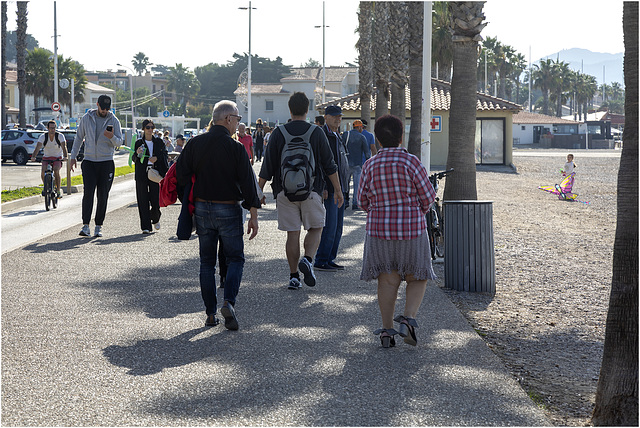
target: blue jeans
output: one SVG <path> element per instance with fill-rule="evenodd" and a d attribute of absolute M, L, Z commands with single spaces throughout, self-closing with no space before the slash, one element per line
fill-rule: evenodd
<path fill-rule="evenodd" d="M 243 251 L 244 246 L 242 220 L 242 208 L 238 205 L 212 203 L 196 201 L 194 215 L 199 242 L 200 264 L 200 280 L 201 292 L 207 315 L 212 315 L 216 313 L 217 307 L 215 273 L 218 239 L 222 240 L 227 264 L 227 268 L 224 292 L 224 300 L 234 305 L 242 277 L 244 263 L 245 259 Z"/>
<path fill-rule="evenodd" d="M 353 178 L 353 197 L 351 200 L 351 206 L 357 206 L 357 192 L 359 184 L 362 168 L 359 164 L 355 166 L 350 166 L 350 173 L 349 182 L 351 182 L 351 178 Z"/>
<path fill-rule="evenodd" d="M 315 265 L 324 265 L 335 260 L 337 253 L 343 230 L 343 224 L 345 207 L 344 203 L 339 209 L 334 201 L 334 193 L 329 193 L 328 197 L 324 202 L 326 213 L 325 225 L 322 232 L 321 239 L 315 260 Z"/>

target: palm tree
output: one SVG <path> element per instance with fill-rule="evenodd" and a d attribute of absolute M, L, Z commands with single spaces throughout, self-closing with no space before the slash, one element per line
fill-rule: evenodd
<path fill-rule="evenodd" d="M 565 91 L 570 89 L 570 74 L 569 63 L 557 60 L 553 63 L 552 70 L 553 76 L 551 88 L 549 88 L 551 92 L 551 100 L 556 102 L 556 106 L 555 110 L 557 118 L 562 116 L 562 106 L 565 99 Z"/>
<path fill-rule="evenodd" d="M 409 2 L 409 15 L 411 18 L 408 23 L 409 35 L 408 43 L 409 47 L 409 64 L 411 116 L 411 120 L 408 144 L 408 152 L 421 158 L 421 129 L 422 107 L 422 69 L 423 47 L 423 38 L 424 6 L 422 2 Z"/>
<path fill-rule="evenodd" d="M 26 98 L 25 100 L 26 90 L 26 42 L 27 20 L 27 1 L 17 1 L 17 39 L 16 43 L 17 75 L 18 73 L 17 79 L 19 94 L 19 126 L 23 128 L 26 126 Z"/>
<path fill-rule="evenodd" d="M 534 87 L 541 90 L 543 94 L 543 102 L 542 113 L 549 116 L 549 92 L 553 84 L 554 73 L 553 72 L 553 60 L 549 59 L 541 60 L 539 64 L 533 64 L 534 68 L 532 72 L 533 84 Z"/>
<path fill-rule="evenodd" d="M 391 68 L 391 113 L 401 119 L 404 124 L 406 114 L 405 99 L 405 88 L 408 82 L 409 48 L 407 43 L 409 15 L 408 14 L 408 6 L 406 2 L 401 1 L 392 3 L 390 10 L 389 28 L 390 40 L 390 63 L 394 65 Z"/>
<path fill-rule="evenodd" d="M 60 79 L 74 79 L 74 102 L 79 103 L 84 100 L 84 91 L 86 87 L 87 81 L 84 67 L 76 61 L 69 58 L 64 59 L 60 54 L 58 57 L 58 73 Z M 59 102 L 71 106 L 71 93 L 70 88 L 63 90 L 59 90 Z"/>
<path fill-rule="evenodd" d="M 451 34 L 449 30 L 449 19 L 448 2 L 440 1 L 435 1 L 433 5 L 432 40 L 432 76 L 448 82 L 451 80 L 451 71 L 453 56 Z M 437 75 L 435 75 L 437 69 Z"/>
<path fill-rule="evenodd" d="M 388 113 L 389 87 L 390 68 L 389 59 L 389 33 L 388 28 L 389 6 L 389 2 L 377 1 L 374 3 L 373 18 L 374 16 L 373 38 L 373 44 L 377 49 L 373 49 L 374 71 L 374 75 L 376 90 L 376 102 L 375 115 L 376 119 L 383 115 Z"/>
<path fill-rule="evenodd" d="M 183 115 L 186 111 L 186 105 L 185 100 L 187 100 L 191 97 L 196 95 L 200 88 L 200 84 L 195 74 L 180 63 L 173 67 L 171 67 L 171 72 L 168 79 L 168 90 L 176 93 L 180 98 L 181 102 L 180 102 L 182 113 Z"/>
<path fill-rule="evenodd" d="M 623 11 L 623 29 L 625 49 L 624 62 L 624 75 L 626 91 L 625 100 L 625 125 L 623 135 L 623 146 L 618 177 L 617 221 L 613 260 L 613 271 L 602 364 L 597 389 L 592 421 L 595 426 L 638 426 L 638 260 L 638 2 L 624 2 Z"/>
<path fill-rule="evenodd" d="M 358 18 L 359 24 L 358 30 L 359 34 L 359 39 L 356 45 L 359 53 L 358 61 L 359 65 L 359 90 L 361 110 L 361 118 L 370 122 L 371 118 L 371 96 L 373 92 L 373 65 L 371 39 L 372 25 L 372 2 L 361 1 L 359 4 Z"/>
<path fill-rule="evenodd" d="M 153 64 L 149 62 L 149 58 L 142 52 L 138 52 L 134 57 L 132 61 L 133 66 L 135 71 L 141 76 L 146 72 L 148 66 Z"/>
<path fill-rule="evenodd" d="M 53 90 L 52 85 L 54 76 L 52 62 L 50 58 L 51 52 L 42 48 L 35 48 L 28 53 L 26 59 L 26 93 L 34 96 L 35 118 L 37 124 L 40 120 L 40 113 L 37 109 L 39 106 L 39 100 L 44 98 L 45 102 L 53 100 Z"/>
<path fill-rule="evenodd" d="M 477 90 L 488 93 L 493 92 L 494 84 L 498 76 L 498 57 L 502 49 L 502 44 L 498 41 L 497 37 L 492 37 L 488 36 L 482 43 L 482 51 L 480 52 L 478 64 L 478 71 L 477 75 L 479 80 L 480 86 Z M 485 77 L 485 58 L 486 58 L 487 72 Z M 486 81 L 487 79 L 486 92 L 484 82 L 486 77 Z"/>
<path fill-rule="evenodd" d="M 450 130 L 447 164 L 447 169 L 454 168 L 456 172 L 448 177 L 444 192 L 444 200 L 477 200 L 475 148 L 477 91 L 477 66 L 478 44 L 482 39 L 480 32 L 487 24 L 482 22 L 485 18 L 483 11 L 484 2 L 450 2 L 449 7 L 451 15 L 451 21 L 453 48 L 453 76 L 451 85 Z"/>
<path fill-rule="evenodd" d="M 507 77 L 514 79 L 513 80 L 515 83 L 516 89 L 516 93 L 515 100 L 516 104 L 519 104 L 520 86 L 521 84 L 520 77 L 527 67 L 526 59 L 523 54 L 519 53 L 515 53 L 511 58 L 510 62 L 511 64 L 511 75 Z M 511 99 L 513 97 L 508 97 Z"/>
<path fill-rule="evenodd" d="M 1 57 L 2 77 L 1 75 L 2 83 L 2 94 L 5 94 L 6 88 L 6 39 L 5 35 L 7 34 L 6 30 L 7 24 L 7 2 L 2 0 L 1 5 L 1 31 L 2 35 L 1 40 Z M 5 129 L 7 124 L 6 108 L 4 100 L 1 107 L 1 129 Z"/>

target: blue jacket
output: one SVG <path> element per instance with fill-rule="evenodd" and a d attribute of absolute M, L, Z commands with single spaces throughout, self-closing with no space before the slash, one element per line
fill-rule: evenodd
<path fill-rule="evenodd" d="M 361 133 L 354 129 L 343 134 L 342 139 L 346 143 L 349 154 L 348 153 L 349 165 L 350 167 L 357 166 L 362 166 L 364 157 L 365 160 L 371 158 L 371 151 L 366 139 Z"/>

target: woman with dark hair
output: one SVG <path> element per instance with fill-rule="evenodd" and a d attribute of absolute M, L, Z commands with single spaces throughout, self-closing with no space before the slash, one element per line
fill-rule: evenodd
<path fill-rule="evenodd" d="M 143 137 L 136 141 L 134 147 L 134 152 L 132 158 L 135 165 L 136 196 L 140 220 L 140 224 L 143 234 L 148 234 L 153 232 L 154 227 L 156 231 L 160 229 L 160 225 L 159 221 L 161 216 L 159 198 L 159 184 L 148 178 L 148 170 L 152 168 L 156 169 L 163 178 L 168 170 L 168 155 L 165 144 L 162 139 L 154 136 L 155 125 L 151 119 L 145 119 L 142 124 Z"/>
<path fill-rule="evenodd" d="M 426 169 L 418 158 L 400 147 L 403 137 L 403 124 L 396 116 L 384 115 L 375 122 L 375 136 L 382 149 L 364 164 L 357 194 L 357 203 L 367 214 L 366 232 L 361 279 L 367 281 L 377 279 L 377 292 L 383 327 L 375 331 L 380 337 L 384 348 L 395 346 L 395 335 L 400 334 L 406 343 L 414 346 L 418 343 L 415 331 L 417 324 L 415 319 L 426 289 L 427 279 L 434 279 L 425 216 L 435 199 L 435 192 L 429 180 Z M 404 314 L 394 317 L 395 305 L 400 284 L 403 280 L 407 282 Z M 393 327 L 394 320 L 399 324 L 397 332 Z"/>

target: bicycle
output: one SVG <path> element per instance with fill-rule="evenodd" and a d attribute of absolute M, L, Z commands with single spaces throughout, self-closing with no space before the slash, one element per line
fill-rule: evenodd
<path fill-rule="evenodd" d="M 432 259 L 434 260 L 438 257 L 444 257 L 444 219 L 440 202 L 440 199 L 436 196 L 435 200 L 426 215 L 427 219 L 427 228 Z M 454 171 L 453 169 L 448 170 L 430 175 L 429 179 L 437 195 L 439 181 L 447 175 Z"/>
<path fill-rule="evenodd" d="M 55 210 L 57 207 L 58 196 L 56 192 L 55 181 L 53 170 L 53 161 L 44 160 L 41 162 L 47 162 L 46 170 L 44 176 L 44 187 L 43 194 L 45 201 L 45 205 L 46 211 L 49 211 L 51 205 Z"/>

